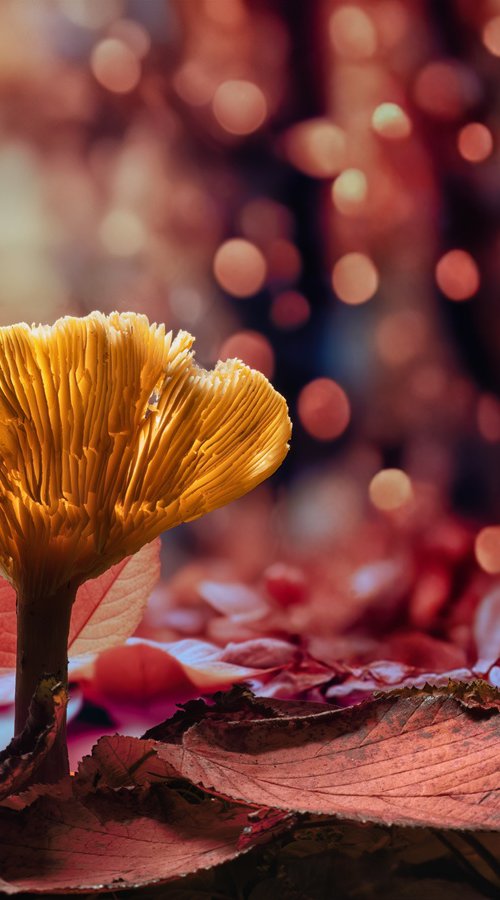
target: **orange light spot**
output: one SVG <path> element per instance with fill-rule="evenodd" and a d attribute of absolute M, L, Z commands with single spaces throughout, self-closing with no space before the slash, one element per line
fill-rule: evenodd
<path fill-rule="evenodd" d="M 485 25 L 482 32 L 483 43 L 492 55 L 500 56 L 500 14 L 491 18 Z"/>
<path fill-rule="evenodd" d="M 295 291 L 286 291 L 276 296 L 272 302 L 270 313 L 271 319 L 276 326 L 284 330 L 290 330 L 301 327 L 309 319 L 310 313 L 310 306 L 308 300 L 301 294 Z"/>
<path fill-rule="evenodd" d="M 482 437 L 487 441 L 493 443 L 500 442 L 500 402 L 495 396 L 488 394 L 484 394 L 479 399 L 477 409 L 477 422 L 479 431 Z"/>
<path fill-rule="evenodd" d="M 364 254 L 357 252 L 352 252 L 345 255 L 338 260 L 333 269 L 332 279 L 333 287 L 339 299 L 350 305 L 358 305 L 367 301 L 374 295 L 378 288 L 379 281 L 377 269 L 371 259 Z"/>
<path fill-rule="evenodd" d="M 126 43 L 116 38 L 106 38 L 96 45 L 91 56 L 90 64 L 93 75 L 100 84 L 108 90 L 117 93 L 127 93 L 133 90 L 140 81 L 141 73 L 140 63 L 135 54 Z"/>
<path fill-rule="evenodd" d="M 345 392 L 341 386 L 333 380 L 328 378 L 318 378 L 306 385 L 301 391 L 298 398 L 298 415 L 303 427 L 313 438 L 323 441 L 328 441 L 337 438 L 346 430 L 350 420 L 350 405 Z"/>
<path fill-rule="evenodd" d="M 493 138 L 490 130 L 484 124 L 474 122 L 468 124 L 461 129 L 458 136 L 458 149 L 463 158 L 470 162 L 477 163 L 483 161 L 491 155 L 493 148 Z"/>
<path fill-rule="evenodd" d="M 381 104 L 374 110 L 371 121 L 373 129 L 382 137 L 391 140 L 398 140 L 406 138 L 411 134 L 412 129 L 412 125 L 410 120 L 406 113 L 398 104 L 390 102 L 386 102 Z"/>
<path fill-rule="evenodd" d="M 111 25 L 108 31 L 109 36 L 116 38 L 124 42 L 131 50 L 137 58 L 141 59 L 145 57 L 150 50 L 151 42 L 150 36 L 144 27 L 134 20 L 128 19 L 120 19 Z"/>
<path fill-rule="evenodd" d="M 480 277 L 478 267 L 470 254 L 463 250 L 457 249 L 450 251 L 441 257 L 436 267 L 436 281 L 443 294 L 450 299 L 456 301 L 467 300 L 477 292 L 480 284 Z"/>
<path fill-rule="evenodd" d="M 289 240 L 282 238 L 277 238 L 267 247 L 266 252 L 269 279 L 275 281 L 294 281 L 300 274 L 302 263 L 300 254 L 296 246 Z"/>
<path fill-rule="evenodd" d="M 329 21 L 329 32 L 331 41 L 334 48 L 339 55 L 350 60 L 362 60 L 373 56 L 377 47 L 377 34 L 372 20 L 368 14 L 358 6 L 352 5 L 343 5 L 336 9 L 332 14 Z"/>
<path fill-rule="evenodd" d="M 217 356 L 222 360 L 238 358 L 252 368 L 262 372 L 269 380 L 274 373 L 275 363 L 274 351 L 271 344 L 265 336 L 255 331 L 248 330 L 235 333 L 224 341 Z"/>
<path fill-rule="evenodd" d="M 251 134 L 261 126 L 267 117 L 267 102 L 262 90 L 252 82 L 241 80 L 229 80 L 219 85 L 213 99 L 213 112 L 218 122 L 224 130 L 232 134 L 241 136 Z"/>
<path fill-rule="evenodd" d="M 377 509 L 384 511 L 392 511 L 400 508 L 410 501 L 413 497 L 413 489 L 411 481 L 408 475 L 402 470 L 394 468 L 380 470 L 372 479 L 369 486 L 369 495 L 372 502 Z"/>
<path fill-rule="evenodd" d="M 173 82 L 176 92 L 185 102 L 194 107 L 203 106 L 207 104 L 212 100 L 216 86 L 213 77 L 209 75 L 203 65 L 195 59 L 188 60 L 178 69 L 173 78 Z"/>
<path fill-rule="evenodd" d="M 423 314 L 415 310 L 402 310 L 385 316 L 376 327 L 374 338 L 377 350 L 384 363 L 391 366 L 403 365 L 413 359 L 424 349 L 428 335 L 427 321 Z"/>
<path fill-rule="evenodd" d="M 337 210 L 342 213 L 349 216 L 356 216 L 363 212 L 368 190 L 368 185 L 366 177 L 363 171 L 355 168 L 350 168 L 343 171 L 335 180 L 332 186 L 332 199 Z"/>
<path fill-rule="evenodd" d="M 252 296 L 260 290 L 265 282 L 267 271 L 266 262 L 262 253 L 255 245 L 245 239 L 235 238 L 227 241 L 221 245 L 215 254 L 213 268 L 215 277 L 221 287 L 229 293 L 237 297 L 245 297 Z"/>
<path fill-rule="evenodd" d="M 477 102 L 480 92 L 480 87 L 476 74 L 461 64 L 454 61 L 438 61 L 427 64 L 418 74 L 415 82 L 414 89 L 415 100 L 424 111 L 434 116 L 450 122 L 463 115 L 464 111 Z"/>
<path fill-rule="evenodd" d="M 489 574 L 496 574 L 500 573 L 500 526 L 487 526 L 478 533 L 475 540 L 475 554 L 477 561 L 481 568 Z"/>
<path fill-rule="evenodd" d="M 301 171 L 310 176 L 320 178 L 331 177 L 338 173 L 344 165 L 346 152 L 346 137 L 342 129 L 325 119 L 315 119 L 299 123 L 288 130 L 285 136 L 285 151 L 288 158 L 293 165 Z"/>

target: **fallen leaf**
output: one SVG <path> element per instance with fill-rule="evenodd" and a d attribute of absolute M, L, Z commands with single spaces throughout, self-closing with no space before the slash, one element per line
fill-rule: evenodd
<path fill-rule="evenodd" d="M 78 656 L 89 652 L 96 653 L 110 646 L 122 643 L 137 627 L 150 594 L 159 577 L 160 569 L 160 538 L 143 547 L 133 557 L 128 557 L 109 569 L 96 579 L 89 580 L 79 588 L 72 612 L 68 650 L 69 656 Z M 16 664 L 17 629 L 16 620 L 16 597 L 14 589 L 5 579 L 0 579 L 0 669 L 14 669 Z"/>
<path fill-rule="evenodd" d="M 325 698 L 345 706 L 370 698 L 377 691 L 400 689 L 406 687 L 415 687 L 424 688 L 427 683 L 436 686 L 446 686 L 450 680 L 462 682 L 472 680 L 477 677 L 470 669 L 465 668 L 436 673 L 410 666 L 390 660 L 383 659 L 363 666 L 349 666 L 345 664 L 339 669 L 334 681 L 325 692 Z"/>
<path fill-rule="evenodd" d="M 65 800 L 44 796 L 23 810 L 0 809 L 0 889 L 9 895 L 31 890 L 39 894 L 57 891 L 85 892 L 134 888 L 163 883 L 200 870 L 209 868 L 231 859 L 278 833 L 289 819 L 272 810 L 260 816 L 246 806 L 200 796 L 185 797 L 165 784 L 155 784 L 147 792 L 143 788 L 93 794 L 81 799 L 75 797 Z"/>
<path fill-rule="evenodd" d="M 467 663 L 466 655 L 462 649 L 446 641 L 440 640 L 422 632 L 415 631 L 406 633 L 395 633 L 386 640 L 379 646 L 380 658 L 394 661 L 418 668 L 425 671 L 437 673 L 464 667 Z"/>
<path fill-rule="evenodd" d="M 7 748 L 0 753 L 0 800 L 19 791 L 36 774 L 36 770 L 51 748 L 64 720 L 64 713 L 67 702 L 67 693 L 64 686 L 51 676 L 42 680 L 38 686 L 31 702 L 27 722 L 22 732 L 11 740 Z"/>
<path fill-rule="evenodd" d="M 466 689 L 466 701 L 457 686 L 391 694 L 353 708 L 277 718 L 245 718 L 239 722 L 234 713 L 207 716 L 185 732 L 180 745 L 168 744 L 158 753 L 184 777 L 206 789 L 247 803 L 389 824 L 419 824 L 447 828 L 488 829 L 500 827 L 499 790 L 500 716 L 495 708 L 500 694 L 484 683 L 471 704 L 470 684 Z M 490 696 L 489 709 L 483 709 Z"/>
<path fill-rule="evenodd" d="M 302 655 L 296 646 L 286 641 L 271 637 L 259 637 L 241 642 L 230 642 L 223 648 L 221 658 L 224 662 L 242 666 L 250 666 L 262 668 L 279 668 L 292 664 L 298 657 Z"/>
<path fill-rule="evenodd" d="M 228 583 L 205 580 L 198 583 L 198 594 L 215 610 L 221 614 L 235 617 L 239 620 L 252 620 L 261 618 L 269 613 L 269 605 L 259 592 L 244 584 L 238 583 Z"/>
<path fill-rule="evenodd" d="M 474 667 L 477 672 L 486 672 L 500 657 L 500 586 L 497 586 L 483 598 L 476 609 L 474 623 L 474 635 L 478 659 Z"/>
<path fill-rule="evenodd" d="M 226 651 L 210 643 L 191 638 L 164 644 L 137 638 L 130 638 L 126 643 L 106 650 L 90 661 L 86 661 L 80 670 L 76 667 L 71 674 L 76 681 L 81 680 L 84 693 L 95 702 L 106 704 L 107 700 L 144 706 L 146 702 L 159 698 L 179 699 L 218 689 L 244 680 L 261 676 L 278 668 L 281 663 L 275 652 L 269 659 L 257 657 L 253 666 L 234 663 L 227 659 Z"/>
<path fill-rule="evenodd" d="M 145 786 L 157 781 L 164 781 L 177 775 L 176 771 L 168 761 L 158 756 L 159 744 L 153 740 L 147 740 L 115 734 L 101 738 L 94 746 L 90 755 L 83 758 L 79 764 L 75 780 L 75 789 L 79 795 L 93 792 L 104 787 L 115 790 L 119 788 Z"/>

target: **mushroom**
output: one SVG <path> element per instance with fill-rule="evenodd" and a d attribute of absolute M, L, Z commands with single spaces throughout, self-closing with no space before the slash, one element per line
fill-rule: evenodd
<path fill-rule="evenodd" d="M 67 680 L 67 642 L 72 606 L 78 587 L 178 523 L 190 521 L 245 494 L 275 471 L 287 453 L 291 427 L 286 404 L 262 374 L 235 360 L 220 361 L 211 372 L 197 366 L 192 355 L 193 336 L 181 330 L 175 338 L 161 325 L 151 324 L 143 314 L 94 312 L 84 318 L 63 317 L 50 326 L 29 327 L 26 323 L 0 328 L 0 567 L 17 592 L 18 643 L 15 733 L 24 727 L 31 698 L 42 675 L 49 672 L 65 684 Z M 61 734 L 37 779 L 55 780 L 68 771 L 65 734 Z"/>

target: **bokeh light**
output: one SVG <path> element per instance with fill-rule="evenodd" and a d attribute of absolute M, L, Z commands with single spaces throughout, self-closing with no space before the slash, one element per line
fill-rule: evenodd
<path fill-rule="evenodd" d="M 313 177 L 324 178 L 334 176 L 343 168 L 346 156 L 346 140 L 345 133 L 340 127 L 325 119 L 314 119 L 296 124 L 286 132 L 285 139 L 285 151 L 291 163 L 303 172 Z"/>
<path fill-rule="evenodd" d="M 333 287 L 340 300 L 349 305 L 358 305 L 364 303 L 373 297 L 377 290 L 379 281 L 377 269 L 371 259 L 365 254 L 358 252 L 351 252 L 341 257 L 334 265 L 332 276 Z"/>
<path fill-rule="evenodd" d="M 145 28 L 137 22 L 131 19 L 117 19 L 108 29 L 109 36 L 120 40 L 127 45 L 138 59 L 143 59 L 149 51 L 151 46 L 151 37 Z"/>
<path fill-rule="evenodd" d="M 332 199 L 337 210 L 347 216 L 356 216 L 363 212 L 368 190 L 368 183 L 365 173 L 359 169 L 354 168 L 350 168 L 343 171 L 335 180 L 332 186 Z"/>
<path fill-rule="evenodd" d="M 377 46 L 377 36 L 374 24 L 368 12 L 355 5 L 348 4 L 337 7 L 333 12 L 329 21 L 329 33 L 334 48 L 340 56 L 355 61 L 367 59 L 375 53 Z"/>
<path fill-rule="evenodd" d="M 370 499 L 376 508 L 382 511 L 393 511 L 401 508 L 413 499 L 413 489 L 411 480 L 407 474 L 402 470 L 397 468 L 387 468 L 379 471 L 371 480 L 369 486 L 369 493 Z"/>
<path fill-rule="evenodd" d="M 484 394 L 479 397 L 477 407 L 477 419 L 478 429 L 481 435 L 487 442 L 494 443 L 500 442 L 500 402 L 498 398 L 490 394 Z"/>
<path fill-rule="evenodd" d="M 477 535 L 475 541 L 475 555 L 479 564 L 484 571 L 490 574 L 496 574 L 500 573 L 500 526 L 492 525 L 481 529 Z"/>
<path fill-rule="evenodd" d="M 299 394 L 297 405 L 298 416 L 303 427 L 311 437 L 321 441 L 328 441 L 338 438 L 346 429 L 350 420 L 350 405 L 346 393 L 338 383 L 328 378 L 317 378 L 306 385 Z"/>
<path fill-rule="evenodd" d="M 213 110 L 215 117 L 222 128 L 231 134 L 241 136 L 248 135 L 256 131 L 264 122 L 267 116 L 267 102 L 262 90 L 254 83 L 244 80 L 229 80 L 219 85 L 213 99 Z"/>
<path fill-rule="evenodd" d="M 285 291 L 275 296 L 272 302 L 270 313 L 271 321 L 279 328 L 285 330 L 292 330 L 300 327 L 308 321 L 311 311 L 309 302 L 302 294 L 296 291 Z"/>
<path fill-rule="evenodd" d="M 480 278 L 478 267 L 472 256 L 467 252 L 461 249 L 454 249 L 443 255 L 438 262 L 436 268 L 436 281 L 443 294 L 450 300 L 459 301 L 467 300 L 479 290 Z"/>
<path fill-rule="evenodd" d="M 406 112 L 397 104 L 393 102 L 385 102 L 376 107 L 373 113 L 371 122 L 374 131 L 382 137 L 391 140 L 398 140 L 408 138 L 412 131 L 412 124 Z"/>
<path fill-rule="evenodd" d="M 97 81 L 105 88 L 112 92 L 121 94 L 130 92 L 138 85 L 141 75 L 141 68 L 140 63 L 136 55 L 124 41 L 117 38 L 106 38 L 98 43 L 93 50 L 90 63 L 92 72 Z"/>
<path fill-rule="evenodd" d="M 500 14 L 489 19 L 483 27 L 482 35 L 483 43 L 492 55 L 496 56 L 500 56 Z"/>
<path fill-rule="evenodd" d="M 266 261 L 261 251 L 252 242 L 239 238 L 234 238 L 223 243 L 218 249 L 214 257 L 213 268 L 215 277 L 221 287 L 230 294 L 240 298 L 252 296 L 263 287 L 267 273 Z"/>
<path fill-rule="evenodd" d="M 491 131 L 484 124 L 476 122 L 471 122 L 464 126 L 460 131 L 458 137 L 458 148 L 461 156 L 469 162 L 478 163 L 483 161 L 491 155 L 493 148 L 493 137 Z"/>
<path fill-rule="evenodd" d="M 275 368 L 275 360 L 274 351 L 271 344 L 267 338 L 259 332 L 248 330 L 244 330 L 233 334 L 224 341 L 219 350 L 217 355 L 219 359 L 223 360 L 236 358 L 240 359 L 250 367 L 261 372 L 268 378 L 272 378 Z"/>
<path fill-rule="evenodd" d="M 480 90 L 477 78 L 473 72 L 460 63 L 453 60 L 440 60 L 429 63 L 420 70 L 416 78 L 414 86 L 414 94 L 417 104 L 427 113 L 437 118 L 447 121 L 453 121 L 461 116 L 479 100 Z"/>
<path fill-rule="evenodd" d="M 212 100 L 216 86 L 213 78 L 200 61 L 192 59 L 187 59 L 180 67 L 174 75 L 173 80 L 173 84 L 177 93 L 185 102 L 194 107 L 203 106 L 207 104 Z"/>

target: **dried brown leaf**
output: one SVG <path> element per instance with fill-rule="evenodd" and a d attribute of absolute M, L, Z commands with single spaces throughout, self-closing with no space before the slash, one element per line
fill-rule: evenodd
<path fill-rule="evenodd" d="M 25 784 L 36 774 L 36 770 L 52 746 L 56 736 L 64 722 L 64 713 L 67 702 L 67 692 L 64 686 L 53 677 L 48 677 L 41 681 L 32 699 L 26 725 L 23 731 L 10 742 L 6 749 L 0 753 L 0 800 L 20 791 Z"/>
<path fill-rule="evenodd" d="M 290 810 L 340 816 L 349 819 L 394 824 L 420 824 L 446 828 L 493 829 L 500 827 L 500 716 L 496 706 L 500 693 L 489 687 L 488 700 L 481 684 L 471 699 L 471 685 L 396 692 L 353 708 L 274 718 L 239 718 L 234 712 L 208 715 L 182 734 L 182 743 L 166 745 L 158 752 L 180 775 L 205 788 L 244 802 Z"/>
<path fill-rule="evenodd" d="M 247 807 L 206 797 L 187 800 L 165 784 L 157 784 L 147 791 L 140 789 L 92 794 L 80 799 L 74 797 L 63 801 L 44 796 L 23 811 L 0 809 L 0 889 L 5 893 L 96 892 L 164 883 L 196 871 L 207 869 L 230 859 L 278 833 L 283 826 L 284 815 L 271 811 L 259 818 Z"/>

